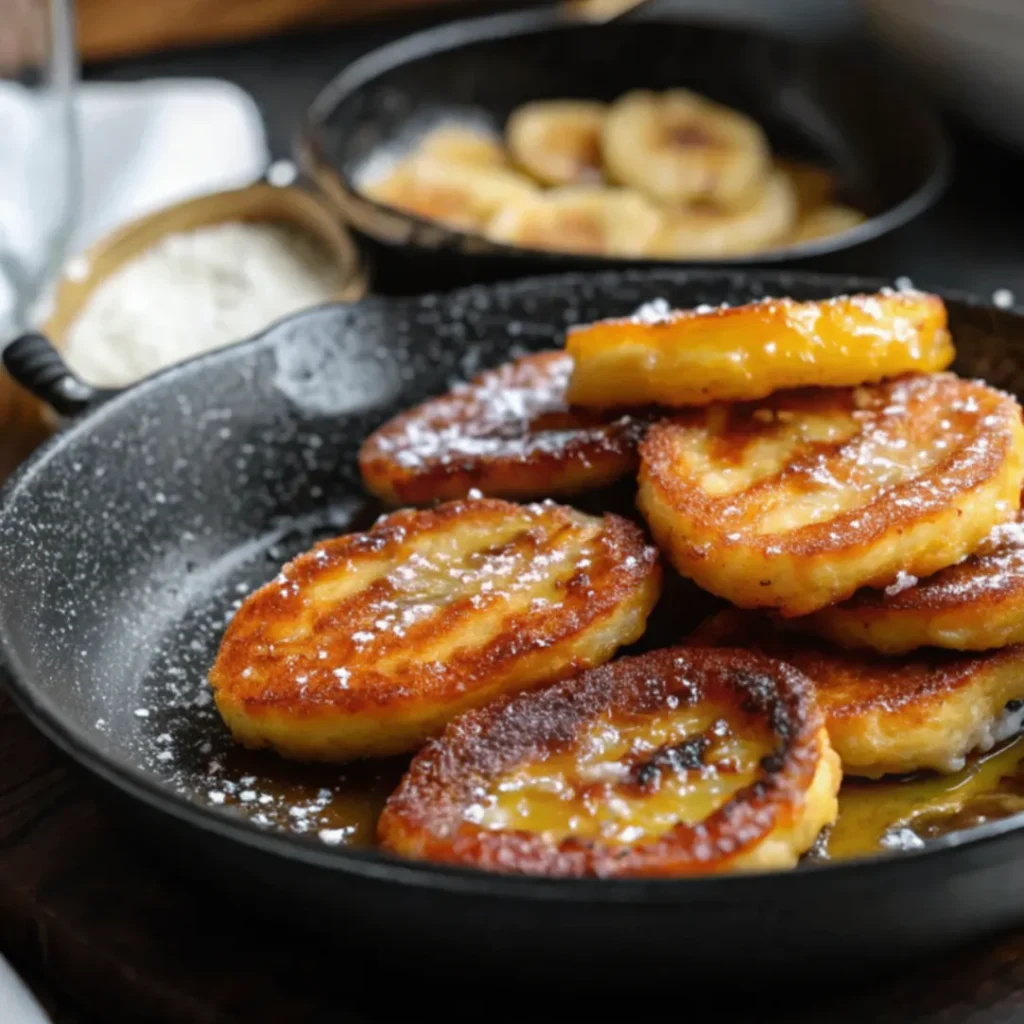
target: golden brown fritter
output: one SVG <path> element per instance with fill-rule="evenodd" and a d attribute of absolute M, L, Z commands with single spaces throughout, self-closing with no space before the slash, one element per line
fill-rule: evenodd
<path fill-rule="evenodd" d="M 839 204 L 832 204 L 815 210 L 800 218 L 793 233 L 788 240 L 790 243 L 797 244 L 821 238 L 839 235 L 865 222 L 867 218 L 863 213 L 851 207 Z"/>
<path fill-rule="evenodd" d="M 600 183 L 603 179 L 601 141 L 607 106 L 600 102 L 573 100 L 549 100 L 528 103 L 516 109 L 510 117 L 506 127 L 506 138 L 509 151 L 516 164 L 541 183 L 551 186 Z"/>
<path fill-rule="evenodd" d="M 702 204 L 663 211 L 661 230 L 650 246 L 651 255 L 664 258 L 681 259 L 717 258 L 766 251 L 783 245 L 796 224 L 796 200 L 790 180 L 780 173 L 771 173 L 743 207 L 723 209 L 709 204 Z"/>
<path fill-rule="evenodd" d="M 1024 464 L 1024 429 L 1016 400 L 985 385 L 946 374 L 919 374 L 871 386 L 780 393 L 756 404 L 711 406 L 653 424 L 641 444 L 639 504 L 655 538 L 676 568 L 701 586 L 739 606 L 775 608 L 786 616 L 805 615 L 851 596 L 859 587 L 889 587 L 901 572 L 923 577 L 953 564 L 970 554 L 995 526 L 1017 515 Z"/>
<path fill-rule="evenodd" d="M 862 295 L 812 302 L 770 298 L 738 307 L 712 307 L 689 310 L 649 307 L 631 317 L 605 320 L 569 330 L 565 349 L 575 360 L 567 394 L 574 405 L 603 408 L 625 405 L 703 406 L 715 401 L 757 400 L 779 390 L 809 386 L 846 386 L 874 382 L 911 371 L 938 371 L 950 366 L 954 356 L 944 303 L 938 297 L 920 293 L 896 292 L 886 295 Z"/>
<path fill-rule="evenodd" d="M 413 750 L 458 713 L 503 693 L 546 683 L 608 660 L 618 647 L 638 639 L 660 591 L 658 556 L 635 525 L 613 516 L 595 518 L 552 503 L 524 506 L 493 500 L 455 501 L 430 510 L 396 512 L 381 519 L 370 531 L 323 542 L 285 566 L 277 578 L 247 598 L 229 625 L 210 678 L 218 710 L 237 739 L 249 746 L 269 746 L 292 758 L 339 761 Z"/>
<path fill-rule="evenodd" d="M 768 141 L 762 129 L 749 117 L 688 90 L 678 89 L 659 93 L 637 90 L 620 97 L 608 111 L 603 130 L 603 155 L 606 172 L 614 182 L 632 187 L 667 205 L 678 206 L 696 202 L 710 202 L 722 208 L 743 207 L 771 169 L 771 157 Z"/>
<path fill-rule="evenodd" d="M 1019 731 L 1023 710 L 1016 705 L 1024 698 L 1024 647 L 1018 646 L 976 655 L 931 649 L 891 658 L 873 652 L 845 650 L 818 639 L 783 630 L 765 614 L 731 610 L 723 611 L 697 628 L 688 643 L 730 648 L 739 645 L 789 662 L 812 680 L 833 746 L 848 774 L 870 777 L 929 769 L 947 773 L 961 770 L 967 753 L 986 750 Z"/>
<path fill-rule="evenodd" d="M 370 199 L 413 215 L 442 223 L 452 228 L 470 232 L 480 232 L 500 208 L 531 200 L 537 189 L 528 179 L 509 168 L 485 163 L 460 162 L 428 153 L 415 153 L 403 161 L 385 177 L 365 184 L 363 190 Z"/>
<path fill-rule="evenodd" d="M 407 856 L 509 872 L 553 876 L 671 876 L 792 866 L 836 814 L 840 770 L 814 702 L 811 684 L 793 668 L 749 652 L 674 648 L 619 660 L 543 690 L 502 699 L 458 719 L 418 755 L 381 816 L 378 835 L 384 847 Z"/>
<path fill-rule="evenodd" d="M 561 351 L 533 354 L 483 373 L 469 383 L 397 416 L 366 438 L 358 457 L 364 482 L 370 491 L 391 504 L 421 504 L 466 496 L 474 487 L 486 495 L 520 499 L 570 495 L 609 484 L 637 470 L 637 444 L 643 428 L 644 416 L 569 410 L 564 393 L 572 359 Z"/>
<path fill-rule="evenodd" d="M 921 580 L 905 574 L 886 590 L 863 589 L 841 604 L 827 608 L 811 616 L 806 626 L 843 646 L 872 648 L 887 653 L 903 653 L 927 646 L 967 650 L 983 650 L 1024 643 L 1024 515 L 1012 522 L 997 526 L 968 559 Z"/>
<path fill-rule="evenodd" d="M 429 132 L 416 148 L 417 154 L 446 163 L 467 164 L 477 166 L 501 167 L 507 165 L 507 155 L 500 139 L 487 131 L 464 124 L 452 123 L 441 125 Z"/>
<path fill-rule="evenodd" d="M 488 224 L 485 234 L 494 241 L 527 248 L 612 256 L 642 256 L 650 254 L 663 226 L 663 213 L 640 194 L 624 189 L 598 185 L 575 185 L 552 189 L 530 201 L 502 208 Z"/>

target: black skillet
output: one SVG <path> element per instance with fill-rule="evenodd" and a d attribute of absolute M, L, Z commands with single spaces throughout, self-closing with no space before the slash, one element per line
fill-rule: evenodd
<path fill-rule="evenodd" d="M 226 620 L 244 592 L 274 576 L 281 562 L 319 537 L 373 519 L 362 495 L 354 457 L 362 437 L 384 418 L 515 351 L 559 345 L 566 324 L 628 312 L 655 296 L 679 305 L 746 301 L 769 294 L 809 298 L 878 288 L 883 282 L 788 273 L 698 275 L 657 271 L 564 276 L 410 299 L 370 299 L 351 306 L 327 306 L 294 316 L 257 338 L 170 369 L 120 394 L 97 394 L 73 377 L 38 335 L 14 343 L 3 356 L 11 375 L 63 412 L 82 414 L 30 460 L 4 490 L 0 504 L 0 641 L 16 703 L 42 731 L 117 795 L 174 864 L 265 910 L 404 963 L 465 977 L 497 970 L 523 979 L 551 975 L 565 983 L 620 978 L 783 980 L 795 964 L 801 979 L 833 980 L 965 942 L 1024 919 L 1024 827 L 1012 818 L 930 842 L 924 850 L 765 875 L 670 881 L 552 881 L 442 869 L 330 844 L 339 835 L 295 834 L 258 821 L 295 821 L 276 793 L 298 794 L 308 809 L 341 772 L 327 768 L 305 784 L 274 755 L 235 752 L 210 704 L 205 679 Z M 1024 316 L 956 299 L 948 302 L 962 372 L 1024 394 Z M 662 610 L 685 618 L 690 609 L 670 606 Z"/>
<path fill-rule="evenodd" d="M 387 208 L 363 197 L 358 186 L 440 120 L 467 120 L 501 130 L 509 114 L 523 102 L 550 97 L 612 99 L 632 89 L 689 87 L 751 114 L 765 127 L 777 154 L 811 160 L 836 172 L 844 199 L 869 213 L 869 220 L 848 233 L 741 260 L 699 261 L 705 263 L 794 263 L 859 245 L 895 229 L 923 211 L 939 197 L 949 176 L 949 150 L 938 117 L 906 84 L 863 56 L 737 27 L 638 17 L 608 25 L 585 24 L 556 7 L 464 20 L 409 36 L 369 54 L 340 73 L 314 101 L 300 133 L 298 151 L 303 170 L 334 202 L 375 264 L 374 285 L 377 292 L 412 292 L 559 270 L 598 269 L 631 261 L 551 253 L 504 246 Z"/>

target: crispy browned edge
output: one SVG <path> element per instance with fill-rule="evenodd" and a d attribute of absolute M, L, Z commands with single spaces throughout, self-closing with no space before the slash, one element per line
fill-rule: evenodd
<path fill-rule="evenodd" d="M 287 693 L 274 692 L 274 681 L 265 682 L 254 672 L 250 688 L 243 684 L 242 672 L 252 661 L 252 647 L 265 641 L 267 625 L 291 613 L 279 584 L 273 581 L 248 596 L 228 627 L 209 678 L 216 693 L 242 705 L 252 715 L 270 709 L 294 715 L 333 713 L 385 715 L 403 703 L 422 700 L 441 701 L 462 695 L 506 670 L 518 658 L 566 642 L 615 612 L 616 608 L 647 583 L 659 581 L 661 569 L 656 549 L 648 544 L 638 525 L 611 514 L 602 517 L 604 550 L 601 559 L 583 572 L 578 570 L 565 587 L 565 600 L 556 610 L 544 612 L 544 634 L 526 638 L 520 633 L 504 632 L 494 637 L 486 648 L 449 659 L 443 673 L 429 672 L 411 659 L 400 681 L 369 666 L 351 666 L 353 682 L 349 689 L 331 688 L 329 697 L 298 698 L 289 685 Z M 486 515 L 501 519 L 520 513 L 520 506 L 497 499 L 467 499 L 424 510 L 402 509 L 379 520 L 370 530 L 322 542 L 287 565 L 289 579 L 302 589 L 320 575 L 334 571 L 345 561 L 380 557 L 418 533 L 454 528 L 466 515 Z M 455 611 L 449 607 L 441 617 L 428 618 L 420 628 L 436 638 Z M 552 504 L 541 506 L 545 515 L 554 515 L 562 523 L 568 521 L 569 509 Z M 412 630 L 394 643 L 414 648 L 418 635 Z M 326 560 L 317 552 L 327 552 Z"/>
<path fill-rule="evenodd" d="M 674 340 L 692 324 L 713 319 L 742 332 L 744 319 L 754 313 L 764 317 L 788 319 L 794 311 L 817 306 L 849 307 L 851 313 L 861 312 L 866 303 L 878 299 L 877 294 L 859 293 L 816 301 L 803 301 L 790 298 L 764 297 L 739 305 L 721 305 L 700 309 L 675 309 L 669 316 L 649 323 L 641 323 L 635 315 L 600 319 L 591 323 L 571 326 L 567 331 L 567 337 L 577 341 L 581 339 L 600 338 L 607 333 L 613 337 L 623 327 L 638 329 L 652 336 L 670 334 Z M 912 310 L 922 308 L 936 317 L 938 330 L 948 336 L 946 307 L 941 297 L 925 292 L 893 293 L 885 297 L 887 301 Z M 684 333 L 678 340 L 681 345 L 686 341 Z"/>
<path fill-rule="evenodd" d="M 458 402 L 459 397 L 450 393 L 428 399 L 389 420 L 368 436 L 360 447 L 357 460 L 364 483 L 371 492 L 392 504 L 405 503 L 419 504 L 462 497 L 475 488 L 491 496 L 525 499 L 553 495 L 566 495 L 611 484 L 637 470 L 639 462 L 637 447 L 650 414 L 643 411 L 597 413 L 577 410 L 574 415 L 581 417 L 580 432 L 557 450 L 536 448 L 526 453 L 431 458 L 418 467 L 400 465 L 395 452 L 386 450 L 385 440 L 402 436 L 411 422 L 428 419 L 439 402 Z M 528 365 L 541 374 L 550 372 L 550 364 L 571 357 L 562 349 L 531 354 L 475 376 L 467 387 L 477 388 L 498 374 Z M 596 429 L 602 431 L 599 441 L 587 435 Z M 467 391 L 466 407 L 473 401 L 472 394 Z"/>
<path fill-rule="evenodd" d="M 894 656 L 863 649 L 852 650 L 841 648 L 819 637 L 799 632 L 768 612 L 728 608 L 706 619 L 687 638 L 687 643 L 728 650 L 740 644 L 788 663 L 812 680 L 826 721 L 857 718 L 869 714 L 900 715 L 910 708 L 920 715 L 976 681 L 977 673 L 1020 658 L 1022 648 L 1015 646 L 984 652 L 968 652 L 930 648 Z M 878 677 L 873 686 L 869 676 L 852 678 L 849 674 L 856 665 L 869 671 L 877 665 Z M 834 665 L 841 675 L 822 673 L 817 679 L 814 666 Z"/>
<path fill-rule="evenodd" d="M 819 763 L 822 720 L 814 702 L 811 682 L 792 666 L 743 650 L 672 648 L 621 659 L 545 689 L 504 698 L 460 717 L 417 755 L 396 791 L 389 799 L 379 823 L 378 838 L 385 848 L 435 861 L 501 871 L 563 877 L 698 874 L 720 870 L 777 828 L 795 821 Z M 763 774 L 698 825 L 680 823 L 659 839 L 626 846 L 570 837 L 556 842 L 527 831 L 485 830 L 462 819 L 478 782 L 571 746 L 585 726 L 606 710 L 633 714 L 658 705 L 670 689 L 700 698 L 742 700 L 745 710 L 766 715 L 782 749 L 762 764 Z"/>
<path fill-rule="evenodd" d="M 1024 551 L 1020 565 L 1010 572 L 1004 571 L 997 563 L 1006 555 L 997 551 L 987 555 L 972 556 L 967 560 L 921 580 L 916 584 L 894 594 L 888 594 L 883 590 L 864 587 L 835 608 L 839 611 L 851 613 L 857 619 L 883 619 L 891 616 L 895 624 L 901 615 L 917 616 L 951 612 L 961 610 L 974 616 L 983 616 L 987 610 L 1004 610 L 1004 606 L 1020 603 L 1024 610 Z"/>
<path fill-rule="evenodd" d="M 941 484 L 924 486 L 919 480 L 904 482 L 871 502 L 825 521 L 800 527 L 782 536 L 745 534 L 742 543 L 747 547 L 801 556 L 812 556 L 851 550 L 869 544 L 891 531 L 898 533 L 908 525 L 943 511 L 957 498 L 998 475 L 1014 442 L 1008 430 L 1002 432 L 1001 444 L 989 446 L 981 458 L 959 446 L 927 476 L 941 478 Z M 652 424 L 640 445 L 642 477 L 657 491 L 660 502 L 680 511 L 704 534 L 721 535 L 719 508 L 728 501 L 742 500 L 743 496 L 709 497 L 702 488 L 673 472 L 675 451 L 674 434 L 681 425 L 693 425 L 692 413 Z M 934 383 L 936 390 L 968 388 L 986 393 L 989 412 L 978 415 L 1000 415 L 1008 422 L 1020 419 L 1020 410 L 1013 398 L 985 385 L 944 374 L 907 374 L 873 387 L 887 391 L 908 383 L 918 389 Z M 752 409 L 763 405 L 774 407 L 786 402 L 786 392 L 781 392 L 762 402 L 749 403 Z M 829 391 L 849 394 L 856 388 L 822 389 L 822 402 L 836 402 L 839 396 Z M 928 399 L 938 415 L 948 401 L 937 393 Z M 789 394 L 804 398 L 812 392 L 803 389 Z"/>

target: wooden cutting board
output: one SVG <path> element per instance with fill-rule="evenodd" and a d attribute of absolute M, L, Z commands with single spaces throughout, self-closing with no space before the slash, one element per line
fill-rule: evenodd
<path fill-rule="evenodd" d="M 77 0 L 79 53 L 85 61 L 106 60 L 167 49 L 249 39 L 290 31 L 333 25 L 416 10 L 442 6 L 446 0 Z M 484 0 L 478 0 L 482 9 L 486 6 Z M 525 5 L 537 0 L 523 0 Z"/>
<path fill-rule="evenodd" d="M 110 815 L 85 775 L 58 753 L 18 714 L 0 688 L 0 948 L 17 964 L 69 999 L 58 1018 L 67 1024 L 80 1024 L 73 1005 L 103 1024 L 349 1024 L 417 1019 L 425 1007 L 443 1005 L 446 1021 L 522 1022 L 524 1015 L 536 1020 L 635 1017 L 637 991 L 587 1009 L 584 992 L 537 993 L 520 977 L 504 997 L 476 991 L 454 964 L 450 976 L 423 983 L 382 955 L 371 969 L 260 919 L 156 867 Z M 816 994 L 807 987 L 814 981 L 795 974 L 796 993 L 769 1005 L 763 996 L 735 997 L 728 1020 L 809 1024 L 1000 1024 L 1024 1016 L 1024 933 L 959 955 L 882 985 Z M 672 995 L 677 1007 L 692 1003 L 695 993 L 689 988 L 682 1004 Z"/>

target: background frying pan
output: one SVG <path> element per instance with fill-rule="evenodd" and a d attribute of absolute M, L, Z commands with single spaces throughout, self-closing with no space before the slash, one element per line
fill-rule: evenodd
<path fill-rule="evenodd" d="M 379 49 L 346 68 L 322 92 L 311 107 L 299 137 L 299 158 L 307 174 L 336 205 L 375 264 L 375 291 L 406 293 L 541 272 L 652 262 L 543 252 L 501 245 L 396 211 L 362 197 L 358 187 L 440 120 L 457 120 L 501 130 L 509 114 L 524 101 L 555 98 L 614 99 L 631 89 L 689 87 L 752 115 L 766 129 L 777 154 L 815 162 L 836 172 L 844 200 L 868 212 L 869 220 L 845 234 L 739 259 L 691 261 L 705 264 L 799 262 L 859 245 L 899 227 L 931 205 L 942 192 L 949 175 L 950 152 L 937 115 L 905 83 L 884 72 L 869 55 L 848 53 L 740 27 L 637 16 L 607 25 L 582 23 L 558 7 L 463 20 L 413 35 Z"/>
<path fill-rule="evenodd" d="M 0 503 L 0 641 L 17 703 L 43 731 L 116 794 L 178 870 L 191 872 L 269 912 L 323 931 L 335 942 L 382 950 L 412 967 L 574 980 L 724 978 L 780 982 L 794 961 L 820 981 L 896 963 L 998 930 L 1024 917 L 1024 830 L 1013 818 L 931 842 L 923 851 L 768 875 L 670 881 L 554 881 L 505 877 L 403 862 L 371 852 L 350 852 L 312 833 L 284 835 L 272 826 L 294 800 L 310 807 L 339 770 L 302 778 L 269 754 L 235 755 L 210 705 L 205 678 L 226 620 L 244 592 L 274 576 L 281 562 L 319 537 L 374 517 L 361 495 L 354 455 L 364 434 L 390 414 L 522 348 L 557 346 L 567 323 L 628 312 L 659 295 L 678 305 L 743 301 L 769 294 L 809 298 L 878 288 L 882 282 L 800 275 L 691 275 L 668 271 L 559 277 L 419 298 L 322 307 L 287 320 L 257 339 L 173 368 L 117 396 L 97 395 L 71 377 L 42 338 L 21 340 L 4 353 L 11 374 L 67 413 L 108 399 L 49 442 L 7 485 Z M 1024 317 L 951 298 L 949 305 L 962 371 L 1024 393 Z"/>

